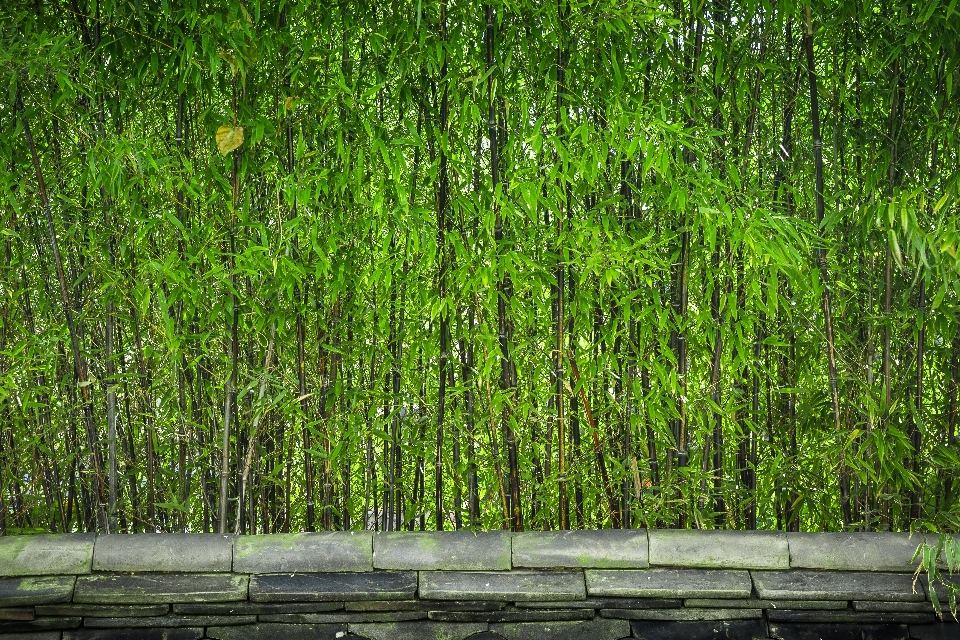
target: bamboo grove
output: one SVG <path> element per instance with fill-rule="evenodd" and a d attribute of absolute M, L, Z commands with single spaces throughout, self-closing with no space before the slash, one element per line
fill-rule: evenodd
<path fill-rule="evenodd" d="M 960 377 L 960 226 L 958 222 L 960 7 L 936 0 L 801 4 L 724 0 L 326 2 L 38 0 L 0 8 L 0 190 L 0 533 L 185 531 L 260 532 L 345 529 L 761 528 L 791 530 L 957 530 L 960 520 L 957 384 Z"/>

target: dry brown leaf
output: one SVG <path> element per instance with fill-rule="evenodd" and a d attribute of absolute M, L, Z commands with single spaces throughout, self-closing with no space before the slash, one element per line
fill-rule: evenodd
<path fill-rule="evenodd" d="M 218 148 L 222 155 L 226 155 L 240 146 L 244 140 L 244 132 L 243 127 L 238 127 L 220 126 L 216 133 L 216 141 Z"/>

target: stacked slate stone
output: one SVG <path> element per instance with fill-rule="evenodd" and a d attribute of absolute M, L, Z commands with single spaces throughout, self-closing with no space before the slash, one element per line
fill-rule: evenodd
<path fill-rule="evenodd" d="M 261 640 L 325 640 L 366 638 L 370 640 L 618 640 L 622 638 L 673 640 L 778 638 L 784 640 L 960 640 L 960 625 L 935 620 L 924 579 L 915 579 L 913 555 L 923 537 L 884 533 L 810 533 L 656 530 L 548 532 L 310 533 L 240 537 L 184 534 L 118 535 L 49 535 L 0 538 L 0 637 L 40 640 Z"/>

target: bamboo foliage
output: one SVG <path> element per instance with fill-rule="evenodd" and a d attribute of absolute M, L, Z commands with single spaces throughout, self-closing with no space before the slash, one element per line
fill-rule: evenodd
<path fill-rule="evenodd" d="M 393 2 L 168 4 L 107 2 L 6 3 L 0 10 L 0 66 L 6 97 L 0 101 L 0 221 L 0 531 L 232 531 L 618 528 L 635 526 L 812 530 L 956 529 L 960 524 L 957 385 L 960 373 L 959 146 L 960 15 L 950 3 L 773 4 L 751 0 L 702 2 Z"/>

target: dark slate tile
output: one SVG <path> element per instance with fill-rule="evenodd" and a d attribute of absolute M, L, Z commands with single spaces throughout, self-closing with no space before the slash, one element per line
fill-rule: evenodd
<path fill-rule="evenodd" d="M 680 599 L 650 598 L 591 598 L 581 601 L 547 601 L 519 602 L 515 604 L 519 608 L 572 608 L 609 609 L 657 609 L 678 608 L 683 606 L 684 601 Z"/>
<path fill-rule="evenodd" d="M 95 534 L 47 534 L 43 535 L 5 536 L 0 537 L 0 577 L 12 576 L 71 575 L 87 574 L 91 572 L 91 564 L 94 548 Z"/>
<path fill-rule="evenodd" d="M 413 572 L 372 572 L 368 573 L 280 574 L 251 576 L 250 585 L 250 601 L 258 602 L 348 601 L 353 600 L 408 600 L 414 598 L 417 591 L 417 574 Z"/>
<path fill-rule="evenodd" d="M 908 625 L 886 624 L 877 625 L 863 624 L 799 623 L 782 622 L 768 622 L 769 637 L 779 640 L 909 640 Z"/>
<path fill-rule="evenodd" d="M 216 602 L 246 600 L 248 577 L 244 575 L 230 574 L 130 574 L 81 576 L 76 587 L 74 602 L 101 604 L 148 604 L 182 602 Z"/>
<path fill-rule="evenodd" d="M 36 615 L 51 616 L 109 617 L 134 617 L 161 616 L 169 613 L 170 605 L 102 605 L 80 604 L 56 604 L 54 605 L 41 605 L 36 607 Z"/>
<path fill-rule="evenodd" d="M 233 536 L 213 534 L 143 534 L 123 535 L 98 535 L 93 557 L 93 571 L 203 573 L 232 571 Z"/>
<path fill-rule="evenodd" d="M 630 622 L 633 636 L 645 640 L 752 640 L 756 638 L 765 638 L 767 634 L 766 623 L 761 619 L 733 621 L 675 622 L 635 621 Z"/>
<path fill-rule="evenodd" d="M 790 567 L 787 539 L 783 532 L 775 531 L 682 530 L 669 529 L 649 530 L 649 543 L 650 565 L 696 568 L 743 569 L 786 569 Z"/>
<path fill-rule="evenodd" d="M 261 622 L 308 624 L 330 624 L 335 623 L 339 624 L 369 622 L 396 622 L 428 619 L 427 611 L 396 611 L 394 612 L 356 612 L 350 613 L 340 612 L 336 613 L 298 614 L 274 614 L 258 616 Z"/>
<path fill-rule="evenodd" d="M 29 621 L 20 621 L 0 622 L 0 634 L 68 629 L 79 627 L 81 623 L 81 618 L 77 617 L 64 617 L 62 618 L 40 618 Z"/>
<path fill-rule="evenodd" d="M 490 624 L 490 631 L 497 633 L 509 640 L 617 640 L 628 637 L 631 633 L 628 621 L 596 618 L 588 621 L 494 623 Z"/>
<path fill-rule="evenodd" d="M 526 601 L 531 600 L 585 600 L 583 574 L 578 571 L 530 571 L 486 572 L 426 571 L 420 573 L 419 595 L 423 598 L 429 599 Z"/>
<path fill-rule="evenodd" d="M 430 600 L 411 600 L 407 601 L 360 601 L 346 603 L 346 610 L 354 612 L 420 611 L 497 611 L 504 608 L 506 602 L 484 601 L 452 601 Z"/>
<path fill-rule="evenodd" d="M 512 567 L 541 568 L 622 568 L 629 569 L 649 567 L 648 555 L 647 532 L 643 529 L 629 530 L 561 531 L 545 531 L 514 533 L 512 540 Z"/>
<path fill-rule="evenodd" d="M 624 570 L 585 570 L 587 593 L 592 596 L 682 598 L 747 598 L 751 594 L 752 586 L 748 572 L 739 570 L 677 569 L 649 569 L 636 571 Z"/>
<path fill-rule="evenodd" d="M 197 627 L 239 625 L 249 625 L 257 623 L 257 616 L 252 615 L 240 616 L 190 616 L 168 615 L 159 617 L 121 618 L 90 618 L 84 620 L 84 627 L 95 628 L 158 628 Z"/>
<path fill-rule="evenodd" d="M 431 611 L 428 617 L 432 620 L 448 622 L 487 622 L 494 623 L 517 622 L 548 622 L 589 620 L 595 618 L 593 609 L 539 610 L 531 609 L 523 610 L 514 609 L 494 612 L 435 611 Z"/>
<path fill-rule="evenodd" d="M 264 603 L 234 602 L 225 603 L 173 604 L 173 612 L 177 614 L 200 615 L 251 615 L 289 613 L 315 613 L 341 610 L 345 607 L 343 602 L 282 603 Z"/>
<path fill-rule="evenodd" d="M 83 628 L 64 632 L 62 640 L 199 640 L 204 634 L 203 628 L 187 629 L 182 628 L 152 629 L 91 629 Z"/>
<path fill-rule="evenodd" d="M 847 601 L 801 600 L 767 600 L 755 598 L 747 598 L 745 599 L 687 599 L 683 601 L 685 607 L 720 608 L 750 608 L 773 609 L 789 609 L 800 610 L 805 609 L 828 610 L 841 610 L 847 608 Z"/>
<path fill-rule="evenodd" d="M 763 617 L 763 609 L 756 609 L 734 608 L 730 609 L 708 608 L 699 609 L 683 607 L 685 608 L 660 610 L 650 609 L 631 610 L 627 609 L 612 609 L 599 611 L 602 617 L 619 619 L 634 620 L 689 621 L 715 621 L 759 619 Z"/>
<path fill-rule="evenodd" d="M 0 608 L 0 621 L 18 621 L 33 620 L 35 616 L 35 611 L 33 607 L 21 607 L 17 608 Z"/>
<path fill-rule="evenodd" d="M 913 573 L 918 563 L 911 559 L 917 548 L 923 541 L 923 536 L 916 534 L 884 532 L 820 532 L 816 533 L 786 533 L 790 548 L 790 567 L 828 570 L 896 572 Z"/>
<path fill-rule="evenodd" d="M 205 637 L 217 640 L 336 640 L 346 634 L 348 627 L 344 624 L 292 624 L 258 623 L 254 625 L 218 627 L 207 627 Z"/>
<path fill-rule="evenodd" d="M 956 640 L 960 635 L 957 623 L 952 619 L 948 622 L 943 622 L 931 624 L 917 625 L 909 625 L 910 637 L 916 640 Z"/>
<path fill-rule="evenodd" d="M 488 627 L 487 623 L 448 623 L 428 621 L 414 621 L 412 622 L 358 623 L 349 625 L 350 632 L 357 635 L 370 640 L 462 640 L 480 632 L 486 631 Z"/>
<path fill-rule="evenodd" d="M 778 610 L 767 610 L 768 620 L 781 622 L 822 622 L 845 623 L 931 623 L 936 619 L 933 613 L 900 612 L 867 612 L 849 611 Z"/>
<path fill-rule="evenodd" d="M 792 570 L 788 571 L 755 571 L 751 572 L 759 598 L 766 599 L 830 600 L 861 600 L 922 601 L 926 597 L 919 585 L 917 594 L 913 592 L 913 577 L 909 574 Z"/>
<path fill-rule="evenodd" d="M 45 576 L 41 577 L 0 578 L 0 606 L 17 606 L 69 602 L 73 596 L 76 578 L 72 576 Z"/>
<path fill-rule="evenodd" d="M 351 531 L 337 532 L 321 532 L 244 536 L 236 538 L 234 545 L 233 571 L 240 573 L 284 573 L 357 572 L 371 571 L 373 567 L 373 532 Z"/>
<path fill-rule="evenodd" d="M 509 570 L 511 566 L 511 533 L 501 531 L 474 532 L 466 530 L 437 532 L 392 532 L 376 534 L 373 539 L 373 564 L 376 569 L 399 570 L 416 570 L 429 571 L 434 570 L 455 571 Z"/>
<path fill-rule="evenodd" d="M 931 602 L 899 602 L 855 601 L 852 603 L 854 611 L 877 612 L 909 612 L 930 613 L 935 612 Z"/>
<path fill-rule="evenodd" d="M 61 640 L 62 632 L 58 630 L 54 631 L 30 632 L 20 633 L 0 634 L 0 639 L 5 640 Z"/>

